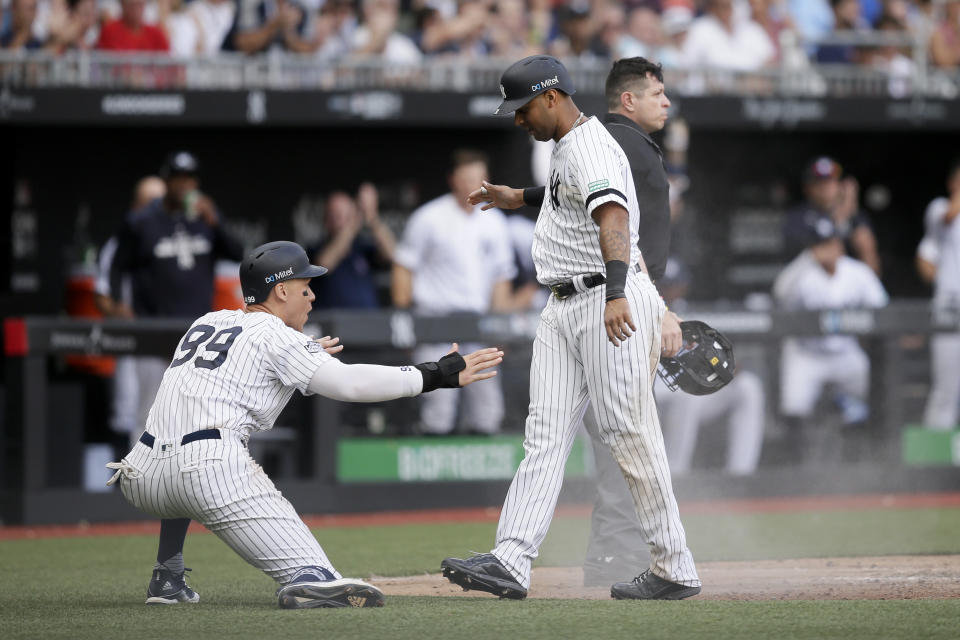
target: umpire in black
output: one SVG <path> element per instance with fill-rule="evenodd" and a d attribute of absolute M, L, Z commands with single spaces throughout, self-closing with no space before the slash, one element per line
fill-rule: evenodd
<path fill-rule="evenodd" d="M 661 149 L 650 135 L 664 127 L 671 104 L 665 93 L 661 66 L 641 57 L 616 60 L 608 74 L 605 89 L 608 111 L 602 118 L 605 127 L 622 148 L 629 160 L 640 212 L 639 243 L 648 274 L 655 285 L 663 277 L 669 252 L 670 226 L 669 185 Z M 603 446 L 591 411 L 586 412 L 584 422 L 594 444 L 598 495 L 592 515 L 591 534 L 584 565 L 584 585 L 589 586 L 606 586 L 623 574 L 645 570 L 650 561 L 647 543 L 643 540 L 633 502 L 619 467 L 607 447 Z M 516 208 L 524 205 L 540 207 L 546 187 L 519 189 L 484 182 L 479 190 L 472 192 L 469 197 L 470 203 L 489 202 L 485 207 Z M 662 351 L 664 355 L 675 355 L 681 347 L 680 317 L 669 311 L 665 314 L 662 330 Z"/>

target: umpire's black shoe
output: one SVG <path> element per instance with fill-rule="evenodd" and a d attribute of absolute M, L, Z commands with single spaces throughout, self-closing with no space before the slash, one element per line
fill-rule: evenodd
<path fill-rule="evenodd" d="M 157 605 L 165 605 L 183 603 L 199 603 L 199 595 L 186 584 L 184 573 L 176 574 L 165 568 L 158 568 L 153 571 L 152 578 L 148 586 L 146 604 Z"/>
<path fill-rule="evenodd" d="M 501 598 L 524 599 L 527 595 L 527 590 L 520 585 L 510 573 L 492 553 L 477 554 L 469 559 L 448 558 L 442 561 L 441 568 L 444 577 L 466 590 L 476 590 L 491 593 Z"/>
<path fill-rule="evenodd" d="M 698 586 L 688 586 L 668 581 L 654 574 L 648 569 L 635 578 L 630 582 L 615 583 L 611 588 L 611 595 L 614 599 L 675 600 L 684 599 L 699 594 L 702 588 Z"/>

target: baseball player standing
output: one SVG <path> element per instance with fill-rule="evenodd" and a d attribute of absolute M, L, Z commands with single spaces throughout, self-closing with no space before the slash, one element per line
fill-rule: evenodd
<path fill-rule="evenodd" d="M 533 250 L 539 280 L 554 292 L 542 314 L 534 344 L 525 445 L 526 452 L 505 500 L 493 551 L 467 559 L 447 558 L 441 564 L 444 576 L 467 589 L 476 589 L 511 598 L 525 598 L 530 583 L 531 565 L 550 526 L 562 482 L 564 466 L 588 401 L 593 403 L 601 438 L 612 450 L 630 487 L 645 539 L 651 542 L 651 567 L 631 581 L 612 585 L 611 596 L 620 599 L 681 599 L 700 593 L 700 582 L 686 540 L 673 491 L 651 386 L 661 351 L 661 325 L 665 307 L 649 277 L 640 269 L 638 241 L 639 211 L 630 165 L 622 149 L 597 119 L 584 116 L 571 99 L 574 89 L 566 69 L 557 59 L 543 55 L 524 58 L 507 69 L 501 78 L 502 103 L 497 113 L 515 112 L 514 122 L 539 140 L 554 139 L 547 190 L 537 222 Z"/>
<path fill-rule="evenodd" d="M 930 202 L 925 213 L 925 235 L 917 249 L 917 267 L 924 280 L 935 282 L 933 303 L 936 309 L 960 309 L 960 224 L 956 221 L 960 213 L 960 160 L 956 160 L 950 167 L 947 184 L 949 197 L 939 197 Z M 960 372 L 957 364 L 960 360 L 960 333 L 940 333 L 931 338 L 932 386 L 924 414 L 924 424 L 930 428 L 940 430 L 951 430 L 957 422 L 958 404 L 960 400 Z"/>
<path fill-rule="evenodd" d="M 649 134 L 663 128 L 671 104 L 665 93 L 661 67 L 641 57 L 616 60 L 608 74 L 605 91 L 609 111 L 602 119 L 605 128 L 621 147 L 629 161 L 640 215 L 639 244 L 648 275 L 655 284 L 664 276 L 669 251 L 671 218 L 668 181 L 661 150 Z M 584 585 L 589 586 L 606 585 L 628 570 L 638 573 L 649 565 L 649 555 L 631 495 L 624 481 L 619 465 L 601 438 L 593 411 L 587 410 L 584 416 L 584 425 L 591 438 L 595 459 L 597 496 L 592 514 L 591 531 L 584 564 Z M 483 182 L 483 194 L 479 190 L 470 194 L 471 202 L 489 202 L 505 208 L 515 208 L 524 205 L 541 207 L 545 194 L 545 187 L 518 189 Z M 668 310 L 663 316 L 662 335 L 662 354 L 674 356 L 682 343 L 679 317 Z"/>
<path fill-rule="evenodd" d="M 292 242 L 272 242 L 254 249 L 241 263 L 240 276 L 246 309 L 211 312 L 199 317 L 184 335 L 164 375 L 140 440 L 121 462 L 107 465 L 117 471 L 108 485 L 119 480 L 124 497 L 137 508 L 162 519 L 193 519 L 203 524 L 243 558 L 281 584 L 277 594 L 281 608 L 364 607 L 383 605 L 383 593 L 361 580 L 342 578 L 294 509 L 247 452 L 246 443 L 252 432 L 269 430 L 295 391 L 351 402 L 379 402 L 442 388 L 461 387 L 496 375 L 490 369 L 501 362 L 503 353 L 492 347 L 461 357 L 455 349 L 436 362 L 400 367 L 342 363 L 330 355 L 342 349 L 336 338 L 316 341 L 301 332 L 315 298 L 308 281 L 327 270 L 310 264 L 304 249 Z M 148 590 L 148 605 L 199 601 L 199 597 L 184 581 L 183 555 L 184 530 L 179 539 L 161 539 L 161 545 L 177 551 L 156 564 Z"/>

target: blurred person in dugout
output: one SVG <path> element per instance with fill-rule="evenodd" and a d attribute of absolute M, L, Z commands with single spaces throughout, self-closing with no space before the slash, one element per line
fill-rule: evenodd
<path fill-rule="evenodd" d="M 830 157 L 822 156 L 813 160 L 803 172 L 803 186 L 805 201 L 787 211 L 784 229 L 785 244 L 790 259 L 806 247 L 810 231 L 820 219 L 828 219 L 843 239 L 846 253 L 865 263 L 879 276 L 881 269 L 876 238 L 867 216 L 859 207 L 859 184 L 853 176 L 843 176 L 842 167 Z"/>
<path fill-rule="evenodd" d="M 195 156 L 187 151 L 178 151 L 169 155 L 160 171 L 166 190 L 164 195 L 151 201 L 144 207 L 129 213 L 117 234 L 117 247 L 110 270 L 109 287 L 114 316 L 133 318 L 154 317 L 178 319 L 193 319 L 210 311 L 214 301 L 216 261 L 221 259 L 239 262 L 243 257 L 243 244 L 224 228 L 218 210 L 210 197 L 199 191 L 199 165 Z M 138 398 L 137 429 L 142 428 L 169 361 L 169 357 L 137 356 L 136 363 Z M 124 278 L 129 278 L 132 306 L 121 299 Z"/>
<path fill-rule="evenodd" d="M 124 437 L 122 454 L 129 450 L 142 430 L 143 423 L 138 421 L 139 407 L 139 386 L 137 382 L 136 358 L 130 354 L 116 357 L 112 389 L 110 427 L 113 432 Z M 118 244 L 117 235 L 108 239 L 99 252 L 97 275 L 94 287 L 95 304 L 105 318 L 130 318 L 133 306 L 131 278 L 126 274 L 121 280 L 119 290 L 115 296 L 110 289 L 110 275 Z M 162 179 L 156 176 L 148 176 L 139 180 L 135 188 L 130 210 L 139 211 L 155 200 L 163 198 L 166 192 L 166 185 Z"/>
<path fill-rule="evenodd" d="M 392 265 L 396 240 L 388 226 L 379 217 L 379 199 L 376 187 L 368 182 L 361 185 L 355 199 L 343 191 L 334 191 L 326 198 L 323 221 L 325 234 L 322 245 L 308 253 L 314 264 L 325 267 L 328 271 L 325 277 L 310 282 L 316 296 L 315 307 L 319 309 L 328 308 L 372 309 L 380 307 L 375 275 L 378 270 L 388 270 Z"/>
<path fill-rule="evenodd" d="M 960 213 L 960 157 L 950 165 L 947 178 L 947 196 L 940 196 L 930 202 L 925 213 L 925 234 L 917 249 L 916 264 L 921 277 L 934 285 L 933 305 L 936 310 L 960 311 L 960 222 L 956 221 Z M 924 413 L 924 424 L 929 428 L 937 430 L 957 429 L 958 404 L 960 400 L 960 333 L 936 333 L 931 338 L 931 387 Z"/>
<path fill-rule="evenodd" d="M 760 377 L 738 361 L 736 374 L 732 382 L 713 394 L 702 396 L 691 395 L 680 391 L 671 392 L 659 378 L 655 381 L 654 392 L 660 413 L 665 445 L 671 473 L 682 475 L 690 472 L 701 426 L 716 424 L 725 418 L 728 431 L 724 471 L 731 475 L 749 475 L 756 471 L 760 458 L 764 435 L 765 409 L 765 392 Z M 667 262 L 664 274 L 657 284 L 670 308 L 682 309 L 690 283 L 690 272 L 678 258 L 670 257 Z"/>
<path fill-rule="evenodd" d="M 812 417 L 825 387 L 829 385 L 834 389 L 833 402 L 841 412 L 843 424 L 848 427 L 865 426 L 869 416 L 868 400 L 870 373 L 870 360 L 854 335 L 828 335 L 812 337 L 792 337 L 784 340 L 781 354 L 780 409 L 787 422 L 789 451 L 813 454 L 807 459 L 813 463 L 816 457 L 830 454 L 810 439 L 825 443 L 825 433 L 808 431 L 812 426 L 803 422 Z M 843 232 L 827 216 L 808 221 L 803 238 L 807 248 L 784 268 L 774 282 L 773 297 L 783 310 L 811 310 L 877 308 L 887 305 L 888 296 L 878 277 L 865 263 L 845 255 Z"/>
<path fill-rule="evenodd" d="M 511 310 L 512 302 L 511 282 L 516 272 L 510 236 L 504 214 L 498 209 L 481 210 L 481 205 L 471 206 L 467 201 L 468 194 L 489 178 L 487 157 L 476 150 L 463 149 L 454 152 L 448 180 L 451 192 L 426 203 L 411 214 L 395 252 L 392 279 L 393 304 L 400 309 L 410 308 L 418 314 L 441 315 L 458 312 L 485 313 Z M 462 391 L 465 407 L 461 413 L 468 432 L 491 434 L 499 431 L 504 412 L 502 388 L 496 378 L 483 385 L 474 385 Z M 455 390 L 439 390 L 423 397 L 419 430 L 424 434 L 435 435 L 450 433 L 456 426 L 458 396 Z M 414 358 L 424 358 L 431 354 L 439 358 L 449 350 L 449 344 L 420 344 L 415 351 Z"/>

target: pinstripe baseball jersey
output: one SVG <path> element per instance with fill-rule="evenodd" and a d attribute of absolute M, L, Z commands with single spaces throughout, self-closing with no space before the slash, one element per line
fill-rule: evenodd
<path fill-rule="evenodd" d="M 552 296 L 540 317 L 530 369 L 530 405 L 525 430 L 525 455 L 510 486 L 498 524 L 496 546 L 491 552 L 525 589 L 529 587 L 532 565 L 551 523 L 563 479 L 563 470 L 588 402 L 592 405 L 601 439 L 611 449 L 625 477 L 636 507 L 643 539 L 650 542 L 651 570 L 662 578 L 689 587 L 701 586 L 686 540 L 672 486 L 652 386 L 660 350 L 662 318 L 666 308 L 646 273 L 628 270 L 624 292 L 637 331 L 617 348 L 608 340 L 605 327 L 605 286 L 596 286 L 562 299 Z M 539 282 L 549 285 L 571 280 L 575 276 L 606 271 L 597 226 L 590 214 L 603 203 L 614 202 L 628 209 L 630 264 L 639 261 L 638 234 L 639 214 L 630 166 L 623 150 L 598 120 L 592 118 L 568 131 L 557 143 L 551 157 L 549 181 L 536 226 L 533 253 Z"/>
<path fill-rule="evenodd" d="M 532 251 L 539 281 L 546 285 L 555 284 L 580 274 L 605 272 L 605 262 L 601 252 L 596 225 L 591 215 L 596 208 L 607 202 L 617 202 L 628 210 L 631 253 L 628 264 L 635 264 L 640 258 L 638 246 L 639 212 L 633 180 L 628 159 L 620 146 L 596 117 L 591 117 L 561 138 L 552 151 L 547 189 L 537 222 Z"/>
<path fill-rule="evenodd" d="M 166 372 L 147 420 L 146 431 L 161 439 L 178 437 L 190 432 L 210 428 L 229 429 L 248 436 L 250 432 L 270 429 L 295 390 L 308 395 L 307 386 L 319 366 L 332 358 L 308 336 L 287 326 L 277 316 L 262 312 L 247 313 L 241 310 L 224 310 L 206 314 L 195 321 L 183 337 Z M 230 366 L 222 366 L 230 356 Z"/>

